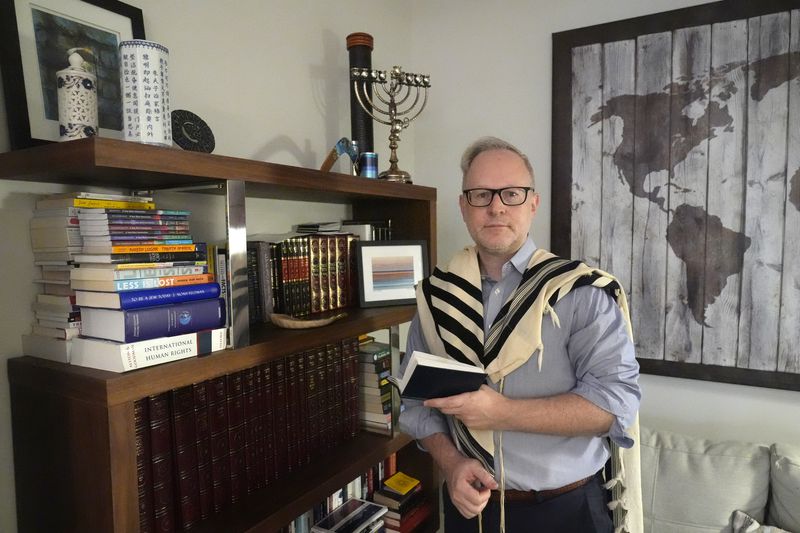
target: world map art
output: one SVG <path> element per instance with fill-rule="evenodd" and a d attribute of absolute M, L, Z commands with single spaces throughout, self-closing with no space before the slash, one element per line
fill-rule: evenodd
<path fill-rule="evenodd" d="M 570 159 L 564 170 L 569 172 L 569 229 L 567 254 L 614 273 L 628 292 L 637 354 L 641 358 L 800 374 L 800 9 L 675 28 L 618 40 L 585 43 L 570 49 L 569 81 Z"/>

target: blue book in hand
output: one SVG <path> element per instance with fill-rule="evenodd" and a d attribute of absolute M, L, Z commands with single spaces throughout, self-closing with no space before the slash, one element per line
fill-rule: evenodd
<path fill-rule="evenodd" d="M 403 375 L 400 379 L 392 377 L 389 379 L 399 387 L 402 398 L 425 399 L 444 397 L 477 390 L 486 382 L 487 375 L 482 368 L 456 361 L 445 357 L 441 357 L 418 351 L 414 351 Z"/>

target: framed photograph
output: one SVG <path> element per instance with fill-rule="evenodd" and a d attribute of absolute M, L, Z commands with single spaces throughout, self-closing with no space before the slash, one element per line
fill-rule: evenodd
<path fill-rule="evenodd" d="M 118 49 L 119 41 L 135 38 L 145 39 L 142 10 L 115 0 L 0 0 L 0 57 L 11 148 L 17 149 L 59 140 L 56 72 L 68 66 L 68 49 L 83 48 L 91 50 L 91 56 L 84 58 L 94 64 L 98 90 L 99 135 L 103 137 L 122 138 L 122 117 Z"/>
<path fill-rule="evenodd" d="M 359 298 L 361 307 L 369 307 L 412 304 L 415 302 L 415 285 L 427 275 L 428 268 L 427 247 L 425 241 L 362 241 L 357 243 L 357 265 L 359 280 Z"/>
<path fill-rule="evenodd" d="M 800 11 L 796 0 L 766 0 L 759 2 L 724 1 L 558 33 L 553 36 L 553 104 L 552 249 L 555 254 L 582 260 L 614 274 L 628 292 L 637 356 L 644 373 L 800 390 L 800 155 Z"/>

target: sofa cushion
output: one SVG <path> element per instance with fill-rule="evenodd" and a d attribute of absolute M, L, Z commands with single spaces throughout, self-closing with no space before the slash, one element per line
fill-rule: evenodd
<path fill-rule="evenodd" d="M 769 478 L 769 448 L 761 445 L 729 441 L 715 441 L 641 427 L 641 461 L 643 502 L 645 533 L 670 533 L 731 532 L 730 519 L 733 511 L 740 510 L 762 522 L 767 502 Z"/>
<path fill-rule="evenodd" d="M 795 532 L 800 532 L 800 447 L 796 445 L 778 444 L 773 444 L 770 450 L 771 466 L 770 476 L 771 480 L 771 493 L 767 523 Z"/>

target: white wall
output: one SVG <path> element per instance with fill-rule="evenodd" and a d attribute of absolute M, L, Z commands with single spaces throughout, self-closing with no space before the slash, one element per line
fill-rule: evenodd
<path fill-rule="evenodd" d="M 169 46 L 173 109 L 189 109 L 201 115 L 214 130 L 218 146 L 214 153 L 317 168 L 337 138 L 350 135 L 346 34 L 363 30 L 375 36 L 374 68 L 402 65 L 408 70 L 431 73 L 433 86 L 427 110 L 401 135 L 400 166 L 412 173 L 415 182 L 439 188 L 438 226 L 439 257 L 443 260 L 468 241 L 456 207 L 459 179 L 458 162 L 462 148 L 476 137 L 488 133 L 507 138 L 531 154 L 543 205 L 534 224 L 534 237 L 541 246 L 549 245 L 550 191 L 551 33 L 701 3 L 687 0 L 581 0 L 437 1 L 346 0 L 341 2 L 288 0 L 220 2 L 212 0 L 127 0 L 144 11 L 147 37 Z M 701 435 L 800 442 L 800 426 L 783 422 L 797 419 L 792 404 L 800 400 L 800 393 L 644 376 L 643 422 Z M 28 306 L 34 295 L 27 224 L 35 195 L 59 189 L 54 186 L 0 181 L 0 222 L 5 238 L 0 240 L 0 280 L 4 280 L 0 310 L 0 361 L 20 354 L 19 334 L 28 330 L 32 316 Z M 0 371 L 0 531 L 16 531 L 7 372 Z M 322 208 L 319 204 L 287 206 L 257 199 L 248 203 L 248 219 L 265 232 L 285 231 L 291 222 L 340 215 L 336 208 Z M 192 208 L 210 215 L 193 226 L 201 238 L 219 238 L 219 226 L 208 221 L 220 217 L 220 207 L 215 199 L 173 193 L 162 197 L 166 206 L 191 202 Z M 388 160 L 385 127 L 375 126 L 375 142 L 383 168 Z M 4 107 L 0 96 L 0 152 L 8 149 Z"/>

